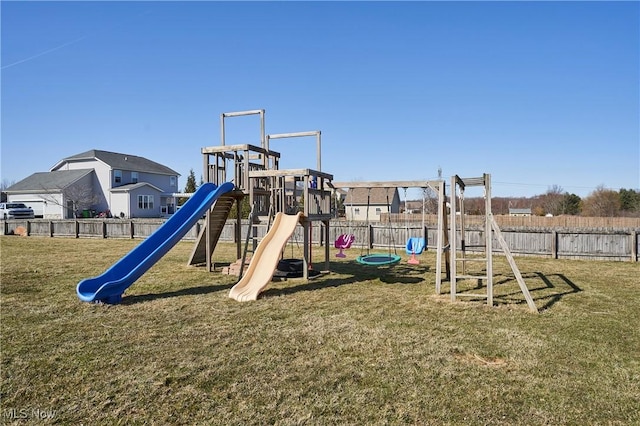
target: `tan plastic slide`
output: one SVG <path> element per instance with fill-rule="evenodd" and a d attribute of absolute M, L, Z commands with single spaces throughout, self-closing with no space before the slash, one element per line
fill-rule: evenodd
<path fill-rule="evenodd" d="M 247 301 L 256 300 L 259 294 L 268 284 L 271 280 L 276 269 L 281 256 L 282 249 L 294 231 L 296 226 L 300 220 L 302 213 L 299 212 L 295 215 L 288 215 L 281 213 L 276 214 L 273 225 L 269 231 L 259 243 L 254 254 L 247 270 L 240 281 L 230 290 L 229 297 L 241 302 Z"/>

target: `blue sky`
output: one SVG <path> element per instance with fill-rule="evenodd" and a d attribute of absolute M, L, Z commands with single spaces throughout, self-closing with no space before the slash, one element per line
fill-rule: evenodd
<path fill-rule="evenodd" d="M 322 130 L 322 169 L 341 181 L 436 179 L 439 167 L 444 177 L 492 175 L 494 196 L 531 196 L 544 193 L 554 185 L 583 198 L 598 187 L 640 189 L 640 2 L 9 2 L 1 2 L 1 44 L 1 177 L 4 182 L 18 181 L 35 172 L 46 171 L 62 158 L 94 148 L 143 156 L 173 168 L 182 175 L 179 184 L 183 188 L 190 169 L 201 177 L 201 147 L 220 145 L 220 113 L 265 108 L 267 134 Z M 281 168 L 316 168 L 315 138 L 273 140 L 271 148 L 282 153 Z M 227 143 L 259 143 L 259 120 L 254 116 L 227 120 Z"/>

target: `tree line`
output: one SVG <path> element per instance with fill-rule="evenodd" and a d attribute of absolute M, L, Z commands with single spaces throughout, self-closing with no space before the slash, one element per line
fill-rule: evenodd
<path fill-rule="evenodd" d="M 640 191 L 632 189 L 621 189 L 617 191 L 600 186 L 583 198 L 575 194 L 567 192 L 558 186 L 552 186 L 546 193 L 530 197 L 492 197 L 492 213 L 497 214 L 508 214 L 510 208 L 530 208 L 533 215 L 541 216 L 550 215 L 556 216 L 563 215 L 571 215 L 593 217 L 640 217 Z M 465 199 L 465 211 L 470 214 L 484 214 L 484 200 L 480 197 Z"/>

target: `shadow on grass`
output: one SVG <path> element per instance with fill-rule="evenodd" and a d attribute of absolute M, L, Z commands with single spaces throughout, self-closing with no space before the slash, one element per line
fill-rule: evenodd
<path fill-rule="evenodd" d="M 330 266 L 331 274 L 337 276 L 322 275 L 317 278 L 287 288 L 267 288 L 259 297 L 280 296 L 305 291 L 311 291 L 368 281 L 378 280 L 386 284 L 401 284 L 406 285 L 423 283 L 425 274 L 432 269 L 426 265 L 411 265 L 404 263 L 387 266 L 372 266 L 360 264 L 354 261 L 331 262 Z M 122 299 L 121 304 L 128 305 L 160 299 L 185 296 L 202 295 L 231 289 L 235 283 L 230 283 L 187 288 L 170 292 L 142 294 L 126 296 Z"/>
<path fill-rule="evenodd" d="M 372 266 L 359 264 L 355 261 L 332 262 L 330 266 L 331 274 L 340 275 L 335 277 L 328 275 L 323 275 L 316 279 L 286 288 L 268 289 L 261 294 L 262 297 L 275 296 L 280 296 L 305 291 L 311 291 L 334 287 L 338 287 L 365 281 L 379 280 L 384 283 L 389 284 L 418 284 L 424 282 L 424 274 L 430 271 L 430 267 L 420 265 L 414 266 L 402 263 L 389 266 Z"/>
<path fill-rule="evenodd" d="M 540 297 L 538 300 L 546 300 L 545 304 L 538 309 L 545 310 L 549 309 L 563 297 L 567 295 L 578 293 L 582 291 L 576 284 L 563 274 L 556 274 L 546 275 L 541 272 L 535 272 L 534 274 L 545 284 L 546 288 L 535 289 L 531 289 L 530 292 L 548 289 L 558 289 L 560 292 L 555 293 Z M 561 286 L 556 286 L 549 277 L 555 277 L 561 280 Z M 566 287 L 570 287 L 567 290 Z"/>
<path fill-rule="evenodd" d="M 539 311 L 548 310 L 565 296 L 578 293 L 582 291 L 576 284 L 563 274 L 552 274 L 548 275 L 541 272 L 533 272 L 529 273 L 523 273 L 522 276 L 526 284 L 532 280 L 540 281 L 545 285 L 541 287 L 531 287 L 527 285 L 528 290 L 537 306 Z M 522 296 L 522 292 L 518 290 L 506 294 L 494 295 L 494 300 L 498 302 L 507 303 L 525 304 L 526 300 L 524 298 L 516 300 L 515 299 L 507 300 L 513 296 Z M 517 282 L 514 275 L 507 275 L 501 280 L 494 282 L 494 286 L 513 282 Z M 554 281 L 560 281 L 560 284 L 554 284 Z M 557 290 L 550 293 L 550 289 Z"/>
<path fill-rule="evenodd" d="M 169 292 L 157 293 L 152 293 L 137 295 L 126 296 L 122 298 L 121 305 L 130 305 L 160 299 L 185 296 L 203 295 L 230 289 L 235 284 L 220 284 L 218 285 L 210 285 L 188 288 Z"/>

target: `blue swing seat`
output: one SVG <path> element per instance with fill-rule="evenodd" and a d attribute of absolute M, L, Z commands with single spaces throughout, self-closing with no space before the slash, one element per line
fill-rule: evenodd
<path fill-rule="evenodd" d="M 412 237 L 407 240 L 406 247 L 406 254 L 421 254 L 425 248 L 425 239 L 421 237 Z"/>

